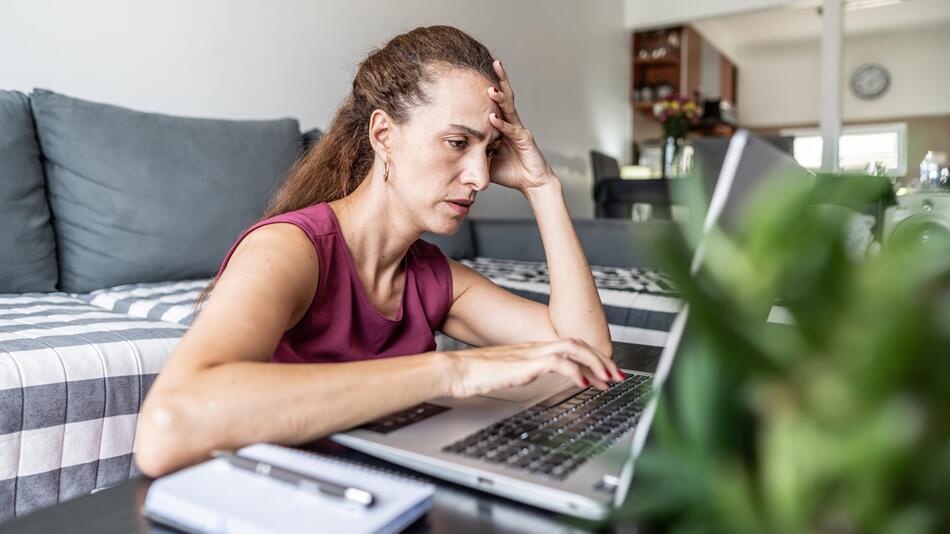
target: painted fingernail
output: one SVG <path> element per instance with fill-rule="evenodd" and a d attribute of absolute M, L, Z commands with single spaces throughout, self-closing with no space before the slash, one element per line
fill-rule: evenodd
<path fill-rule="evenodd" d="M 617 375 L 619 379 L 621 381 L 625 379 L 625 375 L 624 374 L 621 370 L 617 369 Z"/>
<path fill-rule="evenodd" d="M 588 380 L 585 376 L 582 380 L 582 382 L 585 386 L 589 386 L 590 385 Z"/>

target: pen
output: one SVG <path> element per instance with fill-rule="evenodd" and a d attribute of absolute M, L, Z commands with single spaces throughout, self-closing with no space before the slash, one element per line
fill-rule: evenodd
<path fill-rule="evenodd" d="M 224 458 L 234 467 L 256 473 L 296 486 L 301 489 L 308 491 L 331 496 L 365 507 L 371 506 L 374 501 L 374 495 L 368 491 L 359 488 L 344 486 L 309 475 L 292 471 L 284 468 L 227 451 L 216 450 L 211 453 L 214 458 Z"/>

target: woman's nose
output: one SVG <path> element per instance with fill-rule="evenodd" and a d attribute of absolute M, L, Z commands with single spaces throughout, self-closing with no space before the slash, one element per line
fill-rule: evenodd
<path fill-rule="evenodd" d="M 475 186 L 475 191 L 481 191 L 487 188 L 490 182 L 490 163 L 486 155 L 485 157 L 475 159 L 463 175 L 463 183 L 469 183 Z"/>

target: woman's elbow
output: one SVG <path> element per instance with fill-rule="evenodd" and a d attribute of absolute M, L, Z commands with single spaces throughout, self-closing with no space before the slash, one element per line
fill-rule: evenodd
<path fill-rule="evenodd" d="M 153 478 L 167 474 L 181 467 L 181 459 L 177 453 L 183 449 L 184 433 L 186 413 L 182 410 L 180 405 L 168 396 L 152 395 L 146 398 L 138 418 L 135 443 L 135 461 L 142 473 Z"/>

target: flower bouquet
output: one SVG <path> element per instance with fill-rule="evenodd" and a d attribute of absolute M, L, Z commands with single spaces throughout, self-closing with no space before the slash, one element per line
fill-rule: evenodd
<path fill-rule="evenodd" d="M 696 102 L 681 95 L 670 99 L 664 99 L 655 103 L 653 107 L 653 114 L 663 128 L 664 136 L 680 139 L 686 136 L 690 127 L 700 119 L 702 112 Z"/>
<path fill-rule="evenodd" d="M 688 158 L 683 158 L 685 138 L 691 126 L 697 122 L 702 114 L 697 103 L 683 96 L 660 100 L 654 104 L 653 113 L 663 129 L 665 140 L 663 147 L 663 177 L 670 178 L 682 176 L 689 172 L 689 163 Z"/>

